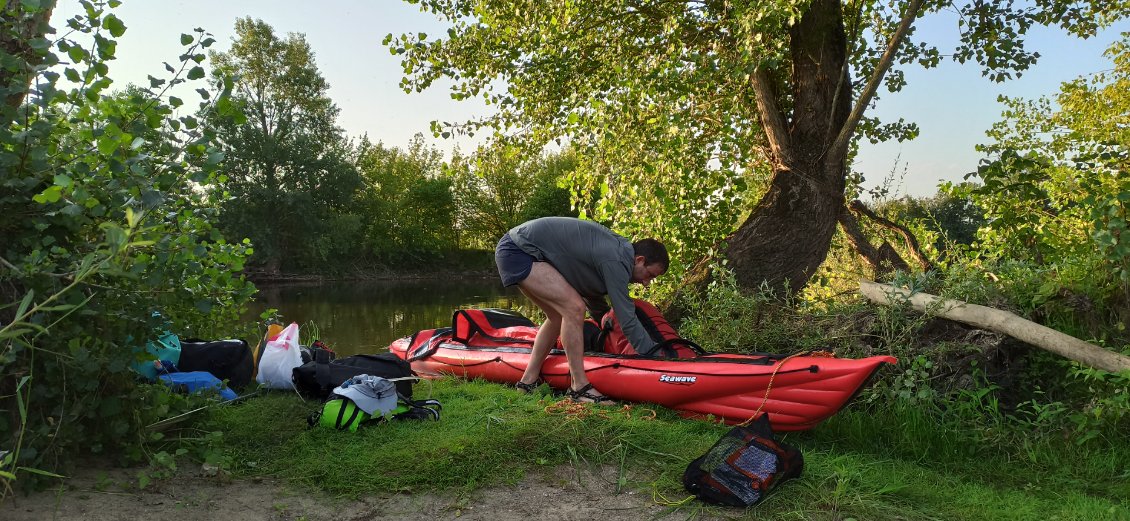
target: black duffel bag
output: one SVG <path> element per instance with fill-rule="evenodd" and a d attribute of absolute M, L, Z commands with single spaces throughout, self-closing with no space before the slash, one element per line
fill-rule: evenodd
<path fill-rule="evenodd" d="M 247 386 L 251 381 L 254 369 L 254 361 L 252 352 L 246 341 L 236 339 L 209 341 L 198 339 L 181 340 L 181 355 L 177 367 L 179 371 L 206 371 L 222 380 L 227 380 L 230 387 L 234 389 L 241 389 Z"/>
<path fill-rule="evenodd" d="M 410 364 L 391 353 L 361 354 L 330 361 L 313 360 L 294 369 L 292 379 L 295 387 L 301 394 L 325 400 L 332 390 L 354 376 L 365 374 L 380 377 L 394 381 L 398 392 L 407 399 L 411 399 L 413 379 L 393 380 L 397 378 L 415 377 Z"/>

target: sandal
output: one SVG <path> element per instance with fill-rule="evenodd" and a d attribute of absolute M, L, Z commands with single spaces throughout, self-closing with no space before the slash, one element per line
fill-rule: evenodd
<path fill-rule="evenodd" d="M 528 394 L 532 393 L 545 382 L 540 376 L 534 382 L 530 383 L 524 383 L 519 380 L 519 381 L 515 383 L 515 388 L 519 391 L 523 393 Z"/>
<path fill-rule="evenodd" d="M 576 390 L 570 389 L 566 394 L 571 401 L 578 403 L 590 403 L 604 405 L 615 405 L 616 401 L 612 398 L 603 394 L 598 394 L 590 382 L 580 389 Z"/>

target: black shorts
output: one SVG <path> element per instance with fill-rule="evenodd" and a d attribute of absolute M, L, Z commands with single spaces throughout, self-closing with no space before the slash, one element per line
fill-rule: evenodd
<path fill-rule="evenodd" d="M 496 247 L 495 257 L 497 268 L 504 287 L 516 285 L 527 278 L 531 271 L 535 258 L 518 247 L 507 233 L 503 235 Z"/>

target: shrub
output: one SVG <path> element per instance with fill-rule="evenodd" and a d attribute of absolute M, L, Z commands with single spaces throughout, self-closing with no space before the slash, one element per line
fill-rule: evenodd
<path fill-rule="evenodd" d="M 251 249 L 247 244 L 229 244 L 210 224 L 215 207 L 202 189 L 218 182 L 215 170 L 223 156 L 209 146 L 210 135 L 192 115 L 176 116 L 183 101 L 169 93 L 172 86 L 203 77 L 203 49 L 214 41 L 204 31 L 180 37 L 186 48 L 181 65 L 168 80 L 152 78 L 149 87 L 110 93 L 107 61 L 113 58 L 115 39 L 123 34 L 126 26 L 106 8 L 111 2 L 89 2 L 85 12 L 66 22 L 75 35 L 47 42 L 46 18 L 36 2 L 25 2 L 9 7 L 1 24 L 4 31 L 39 16 L 41 33 L 24 36 L 30 53 L 0 56 L 7 63 L 21 63 L 34 77 L 4 76 L 8 94 L 35 85 L 25 103 L 5 104 L 0 113 L 0 259 L 0 408 L 1 479 L 33 478 L 23 482 L 31 486 L 49 470 L 65 464 L 78 452 L 115 453 L 131 459 L 142 458 L 143 426 L 165 407 L 154 407 L 153 394 L 139 388 L 128 364 L 138 359 L 138 347 L 164 329 L 203 337 L 226 334 L 254 289 L 237 275 Z M 226 93 L 199 89 L 205 108 L 229 114 Z M 65 54 L 71 63 L 65 66 L 55 53 Z"/>

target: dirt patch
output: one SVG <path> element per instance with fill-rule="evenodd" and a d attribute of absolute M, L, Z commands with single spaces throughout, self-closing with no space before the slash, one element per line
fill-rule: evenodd
<path fill-rule="evenodd" d="M 377 519 L 395 519 L 429 521 L 444 519 L 495 521 L 527 521 L 533 519 L 578 520 L 628 520 L 657 518 L 671 513 L 671 509 L 655 502 L 649 490 L 622 490 L 618 495 L 608 483 L 616 477 L 613 470 L 578 472 L 569 466 L 528 476 L 513 486 L 495 487 L 468 493 L 387 494 L 350 499 L 329 497 L 318 492 L 302 490 L 271 480 L 235 480 L 204 476 L 200 472 L 182 471 L 176 479 L 164 481 L 140 491 L 130 489 L 129 484 L 136 482 L 136 470 L 86 468 L 57 488 L 26 496 L 17 494 L 0 505 L 0 518 L 8 521 L 158 519 L 176 519 L 180 521 L 322 520 L 345 521 Z M 694 507 L 697 519 L 717 519 L 709 513 Z"/>

